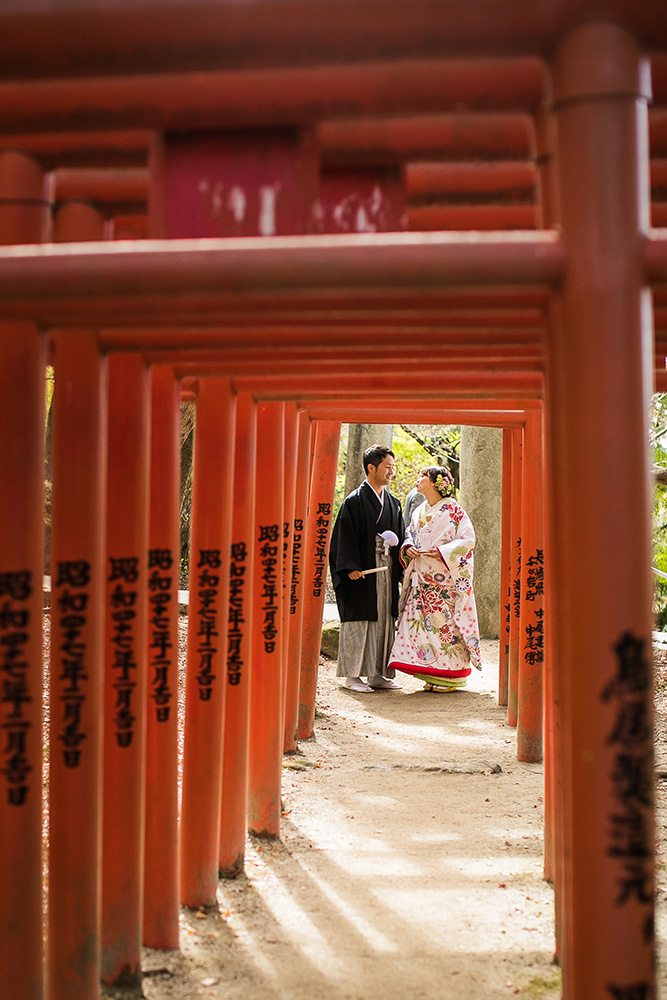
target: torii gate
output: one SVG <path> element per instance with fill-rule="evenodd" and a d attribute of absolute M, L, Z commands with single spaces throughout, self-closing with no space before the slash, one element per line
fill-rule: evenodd
<path fill-rule="evenodd" d="M 17 692 L 3 721 L 12 751 L 10 797 L 2 800 L 2 822 L 12 848 L 3 859 L 3 883 L 16 892 L 23 921 L 2 935 L 3 967 L 37 970 L 12 986 L 13 997 L 41 990 L 41 927 L 40 810 L 32 775 L 39 771 L 39 715 L 33 693 L 39 689 L 40 639 L 41 503 L 45 329 L 53 330 L 61 379 L 71 387 L 69 443 L 77 449 L 53 458 L 73 497 L 90 496 L 87 516 L 58 530 L 53 543 L 61 546 L 72 610 L 88 611 L 86 643 L 99 659 L 104 609 L 101 590 L 103 482 L 103 367 L 94 330 L 145 323 L 217 324 L 243 289 L 242 314 L 250 322 L 278 302 L 298 311 L 315 303 L 322 321 L 333 303 L 341 312 L 373 295 L 383 323 L 400 287 L 404 305 L 448 286 L 525 286 L 547 310 L 546 414 L 550 483 L 559 490 L 558 514 L 550 525 L 555 620 L 568 622 L 555 638 L 560 669 L 553 679 L 560 727 L 563 850 L 555 880 L 562 911 L 560 945 L 566 998 L 653 995 L 651 802 L 644 792 L 650 780 L 650 576 L 648 456 L 635 443 L 644 437 L 652 355 L 648 285 L 664 283 L 667 272 L 667 235 L 648 229 L 647 89 L 642 52 L 630 33 L 610 19 L 577 24 L 560 9 L 554 23 L 539 10 L 540 36 L 562 34 L 551 63 L 557 136 L 558 219 L 563 233 L 459 238 L 400 236 L 209 241 L 205 246 L 163 243 L 87 249 L 18 247 L 0 252 L 2 423 L 3 438 L 0 540 L 5 668 Z M 81 91 L 76 84 L 48 89 L 37 83 L 8 85 L 1 126 L 35 130 L 67 112 Z M 542 379 L 537 367 L 490 374 L 469 363 L 456 372 L 432 378 L 428 397 L 454 392 L 540 395 Z M 304 377 L 289 376 L 277 361 L 263 376 L 238 374 L 236 390 L 266 398 L 336 395 L 336 387 L 314 386 L 308 358 L 321 361 L 303 345 Z M 104 81 L 85 98 L 106 105 L 108 124 L 127 124 L 115 99 L 135 95 L 130 124 L 141 125 L 156 94 L 129 81 L 124 91 Z M 320 91 L 333 89 L 341 105 L 370 77 L 352 73 L 336 91 L 337 71 L 320 73 Z M 602 513 L 598 488 L 607 482 L 618 451 L 626 455 L 624 490 L 610 495 Z M 609 13 L 622 13 L 639 34 L 654 26 L 649 7 L 617 3 Z M 388 376 L 377 384 L 377 400 L 420 395 L 410 372 L 402 387 Z M 82 810 L 97 797 L 94 717 L 85 731 L 92 764 Z M 582 533 L 598 608 L 581 606 Z M 94 814 L 85 864 L 91 908 L 97 897 Z M 156 126 L 178 124 L 180 79 L 162 81 L 173 106 Z M 130 426 L 142 428 L 147 396 L 139 364 L 129 365 L 143 411 L 133 412 Z M 368 391 L 368 378 L 352 357 L 344 380 L 358 392 Z M 439 101 L 423 75 L 413 105 L 429 109 Z M 70 40 L 59 55 L 42 38 L 36 50 L 53 66 L 72 52 Z M 504 25 L 491 24 L 506 42 L 523 29 L 511 10 Z M 401 25 L 413 46 L 428 4 Z M 89 592 L 73 552 L 76 544 L 95 571 Z M 145 433 L 138 435 L 137 483 L 147 462 Z M 376 47 L 391 39 L 393 21 L 377 22 Z M 210 122 L 210 88 L 191 124 Z M 268 27 L 285 46 L 275 21 L 253 24 L 263 45 Z M 302 91 L 305 73 L 284 78 L 287 95 Z M 624 538 L 623 565 L 611 549 L 609 538 Z M 63 770 L 60 791 L 65 802 L 74 789 Z M 96 990 L 93 958 L 84 990 Z M 452 37 L 466 38 L 466 26 L 457 20 Z M 131 474 L 116 457 L 109 469 Z M 444 292 L 441 303 L 446 310 L 457 298 Z M 448 346 L 433 351 L 447 364 Z M 117 567 L 125 582 L 134 567 Z M 121 587 L 121 604 L 134 591 Z M 357 110 L 377 110 L 371 99 Z M 89 704 L 100 677 L 92 677 Z M 9 38 L 9 64 L 17 45 Z M 351 15 L 343 3 L 341 21 Z M 51 966 L 51 987 L 59 982 Z"/>

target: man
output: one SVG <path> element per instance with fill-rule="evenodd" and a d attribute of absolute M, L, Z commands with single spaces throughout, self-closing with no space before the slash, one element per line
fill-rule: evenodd
<path fill-rule="evenodd" d="M 333 528 L 330 550 L 330 567 L 341 623 L 337 676 L 345 678 L 345 687 L 355 691 L 400 688 L 392 679 L 396 671 L 386 668 L 394 637 L 394 622 L 398 615 L 398 587 L 402 571 L 397 554 L 404 539 L 405 529 L 400 502 L 387 491 L 394 472 L 395 456 L 390 449 L 375 445 L 365 451 L 363 457 L 366 480 L 344 500 Z"/>

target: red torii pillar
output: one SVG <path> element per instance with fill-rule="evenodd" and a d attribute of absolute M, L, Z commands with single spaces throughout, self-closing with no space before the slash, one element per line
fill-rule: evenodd
<path fill-rule="evenodd" d="M 503 434 L 502 485 L 501 558 L 501 612 L 499 654 L 498 702 L 500 706 L 506 706 L 508 702 L 508 677 L 511 610 L 511 528 L 512 464 L 511 460 L 512 428 L 504 428 Z"/>
<path fill-rule="evenodd" d="M 39 1000 L 43 996 L 41 795 L 42 753 L 42 584 L 44 553 L 44 382 L 47 344 L 45 336 L 31 323 L 0 323 L 0 430 L 4 444 L 0 458 L 0 609 L 1 664 L 9 694 L 0 705 L 2 779 L 0 785 L 0 885 L 3 899 L 0 908 L 0 962 L 8 994 L 19 1000 Z M 43 173 L 35 160 L 17 150 L 0 150 L 0 244 L 39 243 L 44 236 Z"/>
<path fill-rule="evenodd" d="M 283 733 L 283 753 L 286 742 L 285 724 L 287 717 L 287 694 L 291 604 L 291 580 L 293 561 L 294 533 L 294 521 L 298 452 L 299 423 L 300 419 L 298 404 L 292 400 L 284 403 L 285 425 L 284 446 L 285 450 L 284 471 L 284 526 L 283 549 L 283 589 L 282 622 L 283 632 L 282 655 L 282 693 L 283 715 L 281 726 Z"/>
<path fill-rule="evenodd" d="M 52 598 L 51 639 L 51 735 L 49 845 L 49 917 L 47 981 L 54 997 L 66 986 L 90 998 L 98 997 L 101 959 L 100 906 L 102 888 L 100 878 L 102 751 L 101 715 L 104 679 L 104 532 L 106 509 L 107 362 L 101 359 L 95 333 L 89 330 L 57 330 L 53 336 L 56 383 L 53 405 Z M 104 220 L 92 206 L 79 201 L 63 207 L 54 215 L 53 242 L 94 241 L 104 238 Z"/>
<path fill-rule="evenodd" d="M 290 568 L 290 584 L 289 603 L 290 607 L 287 666 L 284 752 L 291 752 L 297 748 L 297 731 L 298 725 L 304 595 L 304 572 L 305 532 L 307 521 L 308 495 L 310 481 L 312 424 L 308 411 L 301 409 L 299 413 L 299 424 L 296 460 L 292 558 Z"/>
<path fill-rule="evenodd" d="M 233 501 L 231 526 L 229 621 L 226 668 L 227 689 L 225 703 L 222 793 L 218 863 L 221 875 L 234 877 L 243 871 L 246 833 L 248 758 L 248 734 L 253 612 L 256 446 L 256 404 L 250 393 L 242 392 L 237 395 L 236 433 L 234 447 Z"/>
<path fill-rule="evenodd" d="M 315 706 L 326 576 L 329 545 L 333 520 L 333 503 L 341 425 L 339 421 L 318 421 L 316 426 L 311 484 L 310 488 L 304 564 L 302 655 L 298 734 L 299 738 L 309 738 L 312 734 Z"/>
<path fill-rule="evenodd" d="M 50 994 L 56 997 L 64 985 L 87 1000 L 96 1000 L 99 994 L 100 966 L 102 727 L 104 668 L 104 594 L 106 495 L 107 362 L 99 354 L 93 331 L 61 330 L 54 334 L 54 358 L 57 384 L 53 404 L 52 595 L 51 628 L 51 683 L 49 861 L 49 920 L 47 974 Z"/>
<path fill-rule="evenodd" d="M 108 983 L 136 988 L 141 983 L 141 961 L 144 841 L 147 626 L 147 559 L 150 409 L 150 372 L 140 355 L 118 354 L 109 359 L 109 404 L 107 498 L 106 626 L 106 650 L 104 688 L 102 910 L 102 980 Z"/>
<path fill-rule="evenodd" d="M 180 558 L 180 385 L 169 365 L 155 365 L 152 372 L 150 465 L 150 504 L 148 578 L 148 659 L 146 745 L 146 824 L 144 864 L 143 944 L 156 949 L 177 949 L 179 944 L 178 730 L 179 651 L 178 598 Z"/>
<path fill-rule="evenodd" d="M 212 906 L 216 904 L 222 777 L 223 723 L 227 687 L 224 668 L 227 638 L 229 583 L 228 564 L 232 507 L 235 400 L 228 379 L 206 378 L 199 381 L 195 433 L 190 570 L 181 833 L 181 900 L 187 907 Z"/>
<path fill-rule="evenodd" d="M 0 909 L 0 965 L 7 995 L 18 1000 L 40 1000 L 43 995 L 42 912 L 42 622 L 42 587 L 44 548 L 44 375 L 46 363 L 46 338 L 30 323 L 4 323 L 0 323 L 0 432 L 3 443 L 0 458 L 0 630 L 3 695 L 0 707 L 2 777 L 0 781 L 0 884 L 3 899 Z"/>
<path fill-rule="evenodd" d="M 520 609 L 517 740 L 517 756 L 520 761 L 537 762 L 542 761 L 543 747 L 543 680 L 545 645 L 543 498 L 543 459 L 542 414 L 540 409 L 526 410 L 522 468 L 521 533 L 521 605 Z"/>
<path fill-rule="evenodd" d="M 257 443 L 255 489 L 255 552 L 253 602 L 252 663 L 250 689 L 248 792 L 248 829 L 255 834 L 274 837 L 279 836 L 284 717 L 283 682 L 283 615 L 284 463 L 284 402 L 262 402 L 257 405 Z"/>
<path fill-rule="evenodd" d="M 522 512 L 522 466 L 523 428 L 512 429 L 511 454 L 511 496 L 510 503 L 511 515 L 511 560 L 510 579 L 511 589 L 510 602 L 511 606 L 508 669 L 507 721 L 509 725 L 516 726 L 518 714 L 518 682 L 520 651 L 521 570 L 522 541 L 521 536 Z"/>
<path fill-rule="evenodd" d="M 559 633 L 559 671 L 554 675 L 563 733 L 563 794 L 565 803 L 563 987 L 564 1000 L 607 1000 L 611 996 L 653 997 L 655 990 L 651 632 L 651 489 L 647 429 L 652 363 L 651 308 L 638 249 L 649 217 L 647 127 L 648 65 L 635 41 L 615 22 L 596 19 L 571 30 L 559 45 L 552 64 L 558 143 L 561 219 L 568 256 L 562 296 L 562 326 L 549 342 L 557 373 L 577 372 L 550 385 L 551 425 L 560 427 L 553 441 L 554 479 L 559 491 L 558 517 L 553 519 L 558 613 L 565 626 Z M 619 455 L 623 455 L 622 484 L 618 486 Z M 585 567 L 585 592 L 591 599 L 582 599 L 582 571 Z"/>

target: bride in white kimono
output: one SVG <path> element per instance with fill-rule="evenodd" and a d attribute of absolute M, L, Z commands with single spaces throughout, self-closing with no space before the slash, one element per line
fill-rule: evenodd
<path fill-rule="evenodd" d="M 411 674 L 424 681 L 427 690 L 451 691 L 465 687 L 473 665 L 481 671 L 481 662 L 478 623 L 473 587 L 473 553 L 475 534 L 469 517 L 453 497 L 453 482 L 446 468 L 430 467 L 422 471 L 416 483 L 417 490 L 426 499 L 413 512 L 400 555 L 401 561 L 406 568 L 399 610 L 399 624 L 389 661 L 389 667 Z"/>

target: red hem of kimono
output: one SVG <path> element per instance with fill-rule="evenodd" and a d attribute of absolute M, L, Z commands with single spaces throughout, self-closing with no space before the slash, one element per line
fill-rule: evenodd
<path fill-rule="evenodd" d="M 441 677 L 454 679 L 471 676 L 471 667 L 456 671 L 447 671 L 440 669 L 403 663 L 398 661 L 391 661 L 387 667 L 391 669 L 396 669 L 409 674 L 416 674 Z"/>

